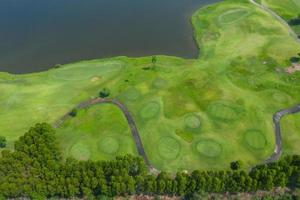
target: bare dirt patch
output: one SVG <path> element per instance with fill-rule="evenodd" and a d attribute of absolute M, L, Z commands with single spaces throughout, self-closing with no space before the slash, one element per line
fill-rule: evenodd
<path fill-rule="evenodd" d="M 285 72 L 289 74 L 292 74 L 298 71 L 299 73 L 300 71 L 300 64 L 298 63 L 293 63 L 292 66 L 285 68 Z"/>
<path fill-rule="evenodd" d="M 91 78 L 91 82 L 96 82 L 100 80 L 102 78 L 99 76 L 95 76 Z"/>

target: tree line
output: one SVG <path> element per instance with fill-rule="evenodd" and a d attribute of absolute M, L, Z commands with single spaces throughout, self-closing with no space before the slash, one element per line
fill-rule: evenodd
<path fill-rule="evenodd" d="M 189 174 L 184 172 L 178 172 L 174 175 L 162 171 L 158 175 L 150 174 L 142 158 L 129 155 L 116 157 L 113 161 L 79 161 L 72 158 L 63 159 L 54 131 L 50 125 L 44 123 L 42 124 L 37 124 L 33 127 L 16 141 L 14 151 L 3 150 L 0 159 L 0 198 L 9 198 L 26 197 L 30 198 L 41 199 L 53 197 L 58 198 L 68 198 L 72 197 L 87 198 L 96 198 L 132 195 L 136 194 L 181 196 L 187 199 L 192 199 L 198 194 L 205 193 L 221 193 L 228 192 L 232 193 L 245 192 L 254 192 L 258 190 L 270 190 L 276 187 L 300 188 L 300 155 L 287 156 L 276 162 L 257 166 L 253 168 L 248 172 L 241 170 L 234 170 L 204 171 L 196 170 Z M 239 163 L 232 163 L 235 165 Z"/>

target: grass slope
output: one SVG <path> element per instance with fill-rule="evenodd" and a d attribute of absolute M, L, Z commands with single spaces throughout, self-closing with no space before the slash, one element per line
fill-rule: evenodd
<path fill-rule="evenodd" d="M 112 96 L 126 105 L 135 120 L 150 161 L 159 169 L 167 170 L 218 169 L 228 167 L 229 162 L 239 159 L 243 161 L 247 167 L 266 159 L 274 150 L 274 138 L 272 116 L 275 111 L 300 102 L 300 77 L 296 74 L 291 76 L 277 70 L 288 65 L 288 59 L 300 52 L 300 45 L 290 36 L 286 27 L 264 11 L 245 1 L 229 0 L 199 9 L 191 18 L 195 31 L 195 39 L 201 50 L 199 59 L 192 60 L 158 55 L 158 63 L 153 68 L 150 57 L 136 58 L 119 57 L 106 59 L 87 61 L 65 65 L 60 68 L 34 74 L 18 75 L 0 73 L 0 135 L 6 136 L 10 144 L 36 122 L 47 122 L 52 123 L 79 102 L 95 97 L 102 88 L 109 88 Z M 111 105 L 99 105 L 80 112 L 76 118 L 68 120 L 57 132 L 66 156 L 74 156 L 79 159 L 108 159 L 120 153 L 135 153 L 135 146 L 131 139 L 125 135 L 130 135 L 122 114 Z M 285 146 L 289 146 L 286 151 L 299 152 L 300 148 L 284 136 Z M 295 127 L 291 132 L 299 142 L 300 133 Z M 128 145 L 120 145 L 120 139 Z"/>
<path fill-rule="evenodd" d="M 278 0 L 261 0 L 261 3 L 266 6 L 270 8 L 281 16 L 287 20 L 295 17 L 299 15 L 300 13 L 300 0 L 290 0 L 286 1 Z"/>
<path fill-rule="evenodd" d="M 266 6 L 270 8 L 287 21 L 294 18 L 298 17 L 300 14 L 300 0 L 291 0 L 287 1 L 277 0 L 261 0 L 261 3 Z M 292 28 L 297 35 L 300 35 L 300 25 L 296 25 L 298 26 L 292 26 Z"/>

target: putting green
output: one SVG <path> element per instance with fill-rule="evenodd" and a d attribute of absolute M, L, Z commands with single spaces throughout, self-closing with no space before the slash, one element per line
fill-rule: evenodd
<path fill-rule="evenodd" d="M 215 101 L 217 102 L 213 102 L 208 106 L 207 111 L 210 117 L 222 121 L 233 121 L 239 119 L 243 115 L 244 109 L 240 106 L 232 102 L 226 101 Z"/>
<path fill-rule="evenodd" d="M 71 148 L 70 152 L 72 156 L 76 159 L 81 160 L 88 160 L 90 157 L 90 153 L 89 148 L 86 144 L 79 142 L 77 143 L 75 143 Z"/>
<path fill-rule="evenodd" d="M 244 139 L 247 145 L 254 149 L 261 150 L 259 149 L 264 149 L 267 143 L 266 139 L 262 131 L 258 130 L 247 130 L 245 134 Z"/>
<path fill-rule="evenodd" d="M 221 154 L 222 150 L 222 146 L 220 144 L 213 140 L 207 139 L 203 140 L 202 140 L 197 143 L 196 144 L 195 148 L 197 152 L 206 157 L 213 158 L 217 157 Z"/>
<path fill-rule="evenodd" d="M 141 95 L 140 91 L 137 89 L 133 87 L 132 87 L 128 89 L 124 92 L 124 95 L 126 99 L 126 100 L 133 101 L 138 99 Z"/>
<path fill-rule="evenodd" d="M 108 154 L 116 154 L 118 152 L 119 148 L 119 142 L 116 138 L 107 136 L 108 137 L 101 138 L 100 143 L 99 141 L 99 146 L 98 146 L 100 150 L 101 151 Z"/>
<path fill-rule="evenodd" d="M 145 119 L 149 119 L 154 117 L 158 114 L 160 110 L 160 106 L 159 103 L 155 102 L 151 102 L 149 103 L 141 109 L 140 114 L 141 117 Z"/>
<path fill-rule="evenodd" d="M 158 149 L 159 155 L 161 158 L 170 160 L 175 159 L 177 158 L 179 154 L 181 149 L 181 145 L 180 144 L 175 138 L 169 137 L 162 137 L 158 142 Z"/>
<path fill-rule="evenodd" d="M 190 129 L 196 129 L 200 128 L 201 123 L 200 121 L 200 117 L 198 115 L 194 114 L 190 114 L 186 116 L 184 120 L 185 126 Z"/>
<path fill-rule="evenodd" d="M 75 65 L 67 66 L 60 68 L 51 70 L 50 77 L 51 79 L 69 81 L 92 80 L 91 79 L 96 76 L 106 75 L 111 73 L 115 73 L 119 72 L 122 68 L 122 63 L 118 62 L 108 62 L 98 63 L 94 65 L 92 64 L 85 64 L 85 62 L 83 62 Z"/>
<path fill-rule="evenodd" d="M 229 24 L 234 23 L 242 19 L 248 15 L 249 13 L 249 11 L 247 9 L 243 8 L 236 8 L 238 9 L 233 9 L 226 12 L 220 15 L 218 19 L 221 24 Z"/>

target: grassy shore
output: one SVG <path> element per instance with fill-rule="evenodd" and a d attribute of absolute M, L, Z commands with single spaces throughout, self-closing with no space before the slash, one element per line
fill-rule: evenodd
<path fill-rule="evenodd" d="M 11 149 L 14 141 L 36 122 L 46 122 L 53 123 L 78 103 L 97 96 L 99 91 L 106 87 L 110 90 L 112 98 L 116 98 L 127 106 L 135 120 L 147 153 L 153 165 L 159 169 L 172 171 L 181 170 L 227 168 L 230 161 L 242 160 L 246 167 L 259 163 L 271 155 L 274 149 L 274 138 L 272 116 L 277 110 L 294 105 L 300 101 L 300 76 L 296 74 L 290 75 L 280 70 L 290 65 L 289 58 L 300 52 L 300 46 L 281 23 L 264 11 L 245 1 L 230 0 L 200 8 L 191 18 L 195 30 L 194 37 L 200 49 L 199 59 L 190 60 L 166 56 L 157 56 L 158 61 L 153 67 L 150 57 L 135 58 L 119 57 L 106 59 L 86 61 L 64 65 L 59 68 L 39 73 L 20 75 L 0 73 L 0 134 L 7 137 Z M 57 130 L 65 156 L 73 156 L 78 159 L 109 159 L 117 155 L 127 153 L 137 153 L 122 113 L 110 105 L 101 105 L 80 111 L 78 116 L 67 121 Z M 296 123 L 283 131 L 284 153 L 299 152 L 300 133 Z M 288 138 L 293 134 L 293 140 Z"/>

